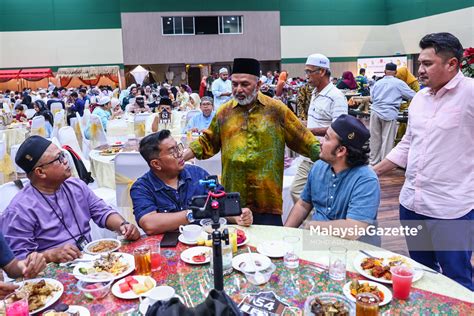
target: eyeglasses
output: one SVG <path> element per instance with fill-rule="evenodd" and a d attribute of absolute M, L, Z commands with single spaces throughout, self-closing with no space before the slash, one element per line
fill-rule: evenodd
<path fill-rule="evenodd" d="M 58 161 L 62 164 L 67 161 L 66 155 L 63 153 L 65 152 L 61 152 L 56 159 L 53 160 L 47 163 L 45 163 L 36 167 L 37 168 L 43 167 L 47 165 L 55 163 L 57 161 Z"/>
<path fill-rule="evenodd" d="M 171 155 L 175 158 L 177 159 L 181 157 L 184 151 L 184 145 L 181 143 L 179 143 L 179 144 L 171 148 L 170 152 L 167 154 L 164 155 Z M 161 156 L 157 157 L 159 158 L 163 157 Z"/>
<path fill-rule="evenodd" d="M 320 68 L 314 70 L 306 69 L 305 68 L 304 73 L 307 75 L 309 75 L 321 70 Z"/>

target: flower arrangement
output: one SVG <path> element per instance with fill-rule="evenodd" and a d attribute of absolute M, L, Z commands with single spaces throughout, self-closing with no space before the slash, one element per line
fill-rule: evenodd
<path fill-rule="evenodd" d="M 463 58 L 461 60 L 461 70 L 463 74 L 467 77 L 474 78 L 474 48 L 470 47 L 466 49 L 465 49 L 463 54 Z"/>

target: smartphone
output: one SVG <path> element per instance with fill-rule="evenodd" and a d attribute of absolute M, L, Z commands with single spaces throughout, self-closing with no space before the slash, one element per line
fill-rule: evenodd
<path fill-rule="evenodd" d="M 179 232 L 175 231 L 171 232 L 166 232 L 163 237 L 160 243 L 160 247 L 166 248 L 167 247 L 174 247 L 176 246 L 178 242 L 178 238 L 180 234 Z"/>
<path fill-rule="evenodd" d="M 236 192 L 231 193 L 227 193 L 225 197 L 218 199 L 221 203 L 219 209 L 219 213 L 220 217 L 238 216 L 242 213 L 240 203 L 240 193 Z M 212 214 L 210 210 L 210 204 L 207 209 L 203 211 L 193 210 L 193 215 L 194 219 L 198 219 L 211 218 Z M 207 199 L 206 195 L 201 196 L 196 196 L 192 198 L 191 204 L 192 206 L 203 207 Z"/>

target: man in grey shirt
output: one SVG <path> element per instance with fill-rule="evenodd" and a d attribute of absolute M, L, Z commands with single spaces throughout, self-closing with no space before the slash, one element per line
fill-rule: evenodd
<path fill-rule="evenodd" d="M 396 64 L 388 63 L 385 68 L 385 74 L 384 78 L 376 82 L 372 90 L 372 101 L 370 121 L 370 163 L 374 165 L 383 160 L 393 147 L 397 128 L 397 118 L 402 99 L 410 100 L 414 97 L 415 93 L 405 82 L 395 77 L 397 70 Z"/>

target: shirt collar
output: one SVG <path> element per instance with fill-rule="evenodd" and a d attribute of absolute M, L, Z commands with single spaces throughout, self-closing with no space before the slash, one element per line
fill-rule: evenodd
<path fill-rule="evenodd" d="M 440 95 L 444 94 L 445 92 L 445 90 L 450 90 L 456 88 L 456 87 L 463 79 L 465 77 L 459 69 L 458 73 L 439 90 L 438 90 L 437 94 Z M 424 94 L 434 95 L 432 89 L 431 88 L 427 88 L 422 90 L 423 93 L 424 91 Z"/>
<path fill-rule="evenodd" d="M 317 89 L 318 88 L 314 88 L 312 93 L 315 95 L 326 95 L 335 87 L 330 81 L 319 93 Z"/>
<path fill-rule="evenodd" d="M 153 186 L 153 190 L 158 191 L 165 189 L 163 188 L 169 187 L 159 178 L 150 170 L 148 173 L 147 177 L 150 182 Z M 184 183 L 189 180 L 191 180 L 191 176 L 186 167 L 179 173 L 178 178 L 178 188 Z"/>
<path fill-rule="evenodd" d="M 272 99 L 267 97 L 266 99 L 265 96 L 259 91 L 256 98 L 255 105 L 259 104 L 262 105 L 269 105 Z M 238 106 L 239 104 L 233 97 L 232 102 L 232 108 L 234 108 Z"/>

